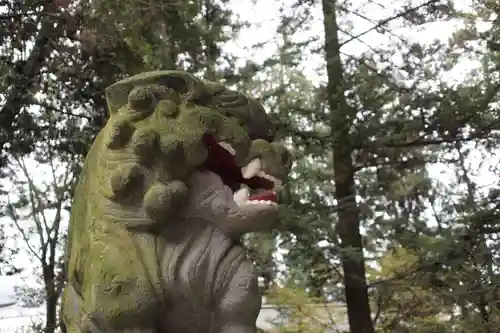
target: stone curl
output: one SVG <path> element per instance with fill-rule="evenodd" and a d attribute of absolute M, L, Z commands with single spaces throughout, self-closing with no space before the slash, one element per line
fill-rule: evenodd
<path fill-rule="evenodd" d="M 252 118 L 263 119 L 262 129 L 270 128 L 264 111 L 260 105 L 242 94 L 227 90 L 219 84 L 203 81 L 187 73 L 171 72 L 153 72 L 148 75 L 143 74 L 119 82 L 107 89 L 106 95 L 110 111 L 110 119 L 104 131 L 106 146 L 101 154 L 101 169 L 104 174 L 109 173 L 109 186 L 110 198 L 118 204 L 123 203 L 141 206 L 150 220 L 151 226 L 174 217 L 176 212 L 182 209 L 187 190 L 185 178 L 207 159 L 208 152 L 203 139 L 206 133 L 213 134 L 217 140 L 230 143 L 237 153 L 235 159 L 240 164 L 247 162 L 248 154 L 252 144 L 252 134 L 262 136 L 260 128 L 247 126 Z M 115 163 L 122 163 L 123 167 L 115 168 Z M 134 202 L 133 197 L 140 198 L 140 202 Z M 273 131 L 267 132 L 268 137 L 274 135 Z"/>

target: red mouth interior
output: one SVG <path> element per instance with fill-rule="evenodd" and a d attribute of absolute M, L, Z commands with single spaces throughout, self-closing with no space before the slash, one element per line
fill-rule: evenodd
<path fill-rule="evenodd" d="M 250 196 L 249 200 L 256 201 L 254 200 L 272 201 L 277 202 L 277 194 L 273 191 L 274 183 L 266 178 L 255 176 L 249 179 L 243 178 L 240 167 L 238 167 L 232 154 L 218 144 L 215 137 L 210 134 L 205 134 L 203 140 L 209 152 L 209 156 L 201 166 L 204 169 L 206 169 L 218 174 L 223 182 L 234 191 L 237 191 L 240 187 L 242 183 L 254 190 L 261 189 L 267 191 L 254 195 Z"/>

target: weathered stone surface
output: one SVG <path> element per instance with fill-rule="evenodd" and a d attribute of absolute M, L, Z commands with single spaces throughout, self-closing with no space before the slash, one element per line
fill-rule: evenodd
<path fill-rule="evenodd" d="M 67 246 L 67 286 L 63 294 L 61 318 L 65 332 L 245 333 L 256 333 L 255 323 L 261 304 L 254 267 L 247 257 L 239 239 L 244 233 L 271 230 L 278 222 L 278 207 L 274 190 L 288 174 L 292 162 L 290 155 L 281 145 L 273 142 L 274 128 L 260 104 L 217 83 L 203 81 L 185 72 L 164 71 L 144 73 L 122 80 L 107 89 L 106 94 L 111 116 L 107 124 L 97 137 L 87 156 L 73 204 Z M 252 196 L 251 191 L 262 190 Z"/>

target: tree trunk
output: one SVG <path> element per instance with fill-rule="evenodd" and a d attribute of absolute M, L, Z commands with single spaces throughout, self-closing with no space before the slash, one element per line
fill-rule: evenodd
<path fill-rule="evenodd" d="M 57 316 L 57 305 L 59 297 L 58 293 L 57 293 L 54 281 L 54 265 L 45 265 L 43 268 L 43 275 L 45 288 L 46 298 L 45 303 L 46 307 L 46 311 L 45 328 L 44 333 L 54 333 L 58 327 Z"/>
<path fill-rule="evenodd" d="M 341 257 L 344 276 L 344 285 L 350 333 L 374 333 L 366 281 L 362 242 L 362 238 L 359 230 L 360 222 L 359 214 L 355 196 L 354 169 L 352 158 L 353 149 L 350 145 L 349 129 L 356 112 L 348 106 L 344 95 L 343 78 L 343 70 L 340 55 L 340 46 L 338 38 L 338 28 L 336 14 L 336 0 L 322 0 L 323 7 L 325 38 L 325 53 L 327 66 L 329 103 L 330 107 L 332 138 L 332 147 L 334 159 L 333 163 L 335 187 L 335 197 L 339 206 L 337 230 L 341 241 L 342 252 Z"/>

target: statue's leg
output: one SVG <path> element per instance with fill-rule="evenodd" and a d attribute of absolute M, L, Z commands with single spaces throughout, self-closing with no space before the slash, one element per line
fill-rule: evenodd
<path fill-rule="evenodd" d="M 226 289 L 219 301 L 217 306 L 215 328 L 209 333 L 257 333 L 256 323 L 261 307 L 261 300 L 255 268 L 250 261 L 244 260 L 231 278 L 231 280 L 227 285 Z"/>

